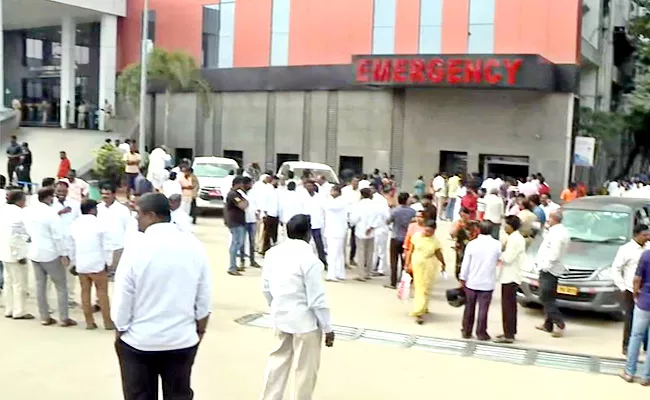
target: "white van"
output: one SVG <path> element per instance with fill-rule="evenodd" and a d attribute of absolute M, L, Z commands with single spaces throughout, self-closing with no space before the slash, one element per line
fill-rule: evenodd
<path fill-rule="evenodd" d="M 194 159 L 192 167 L 195 175 L 199 181 L 200 189 L 196 204 L 198 208 L 223 209 L 225 204 L 224 200 L 232 186 L 232 182 L 240 166 L 235 160 L 227 158 L 217 157 L 198 157 Z"/>
<path fill-rule="evenodd" d="M 331 167 L 326 164 L 302 161 L 287 161 L 282 164 L 279 169 L 277 175 L 286 179 L 289 171 L 292 171 L 294 175 L 294 179 L 299 179 L 302 177 L 305 170 L 309 170 L 315 178 L 316 176 L 323 175 L 327 180 L 327 181 L 333 184 L 339 184 L 339 180 L 337 175 Z"/>

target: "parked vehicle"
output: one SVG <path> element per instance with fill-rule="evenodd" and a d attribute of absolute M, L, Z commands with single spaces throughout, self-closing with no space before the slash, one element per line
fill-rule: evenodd
<path fill-rule="evenodd" d="M 613 282 L 611 265 L 620 246 L 631 240 L 633 227 L 638 223 L 648 223 L 650 212 L 650 200 L 645 199 L 605 196 L 582 197 L 562 206 L 563 224 L 569 231 L 571 242 L 564 260 L 568 270 L 558 281 L 557 298 L 558 306 L 571 309 L 608 313 L 620 319 L 622 306 L 618 289 Z M 519 302 L 524 306 L 532 303 L 541 304 L 539 300 L 539 279 L 534 263 L 537 251 L 542 241 L 542 237 L 537 237 L 531 245 L 528 252 L 529 260 L 518 295 Z"/>
<path fill-rule="evenodd" d="M 232 159 L 219 157 L 196 157 L 193 163 L 193 170 L 199 181 L 200 186 L 199 195 L 197 199 L 197 208 L 202 209 L 223 209 L 225 197 L 232 186 L 232 182 L 237 171 L 240 167 L 236 161 Z"/>
<path fill-rule="evenodd" d="M 333 184 L 338 184 L 339 180 L 336 174 L 332 168 L 326 164 L 302 161 L 287 161 L 282 164 L 278 170 L 277 175 L 286 179 L 289 171 L 292 171 L 294 175 L 294 179 L 300 179 L 303 175 L 304 171 L 309 170 L 314 177 L 322 175 L 327 179 L 327 181 Z"/>

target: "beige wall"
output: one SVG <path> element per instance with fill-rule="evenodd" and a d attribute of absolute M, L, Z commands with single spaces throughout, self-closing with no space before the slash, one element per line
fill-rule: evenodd
<path fill-rule="evenodd" d="M 306 161 L 325 162 L 328 144 L 336 151 L 336 164 L 340 156 L 361 156 L 366 173 L 373 169 L 401 171 L 406 188 L 419 175 L 429 176 L 438 171 L 441 151 L 468 152 L 468 168 L 470 172 L 478 171 L 479 154 L 528 156 L 532 172 L 542 171 L 556 193 L 565 184 L 568 176 L 568 153 L 570 146 L 570 108 L 573 104 L 573 94 L 549 94 L 536 92 L 438 89 L 406 90 L 404 105 L 403 165 L 390 165 L 392 144 L 400 142 L 399 122 L 393 123 L 395 97 L 392 90 L 341 91 L 337 92 L 313 91 L 308 102 L 303 92 L 275 92 L 275 107 L 266 107 L 270 97 L 267 92 L 229 93 L 215 94 L 214 114 L 203 122 L 194 110 L 198 103 L 194 94 L 176 94 L 172 96 L 170 123 L 170 137 L 163 141 L 164 95 L 156 96 L 156 144 L 166 143 L 171 147 L 194 147 L 194 154 L 215 155 L 215 149 L 244 151 L 244 161 L 275 165 L 277 153 L 298 153 Z M 328 114 L 336 134 L 327 138 Z M 269 151 L 271 159 L 267 161 L 267 132 L 272 141 Z M 331 165 L 337 171 L 339 165 Z"/>
<path fill-rule="evenodd" d="M 438 171 L 441 151 L 468 152 L 468 172 L 479 171 L 479 154 L 497 155 L 528 156 L 531 172 L 542 172 L 554 189 L 563 185 L 566 169 L 565 164 L 567 143 L 566 138 L 569 98 L 569 94 L 544 94 L 535 92 L 511 91 L 417 90 L 408 90 L 406 95 L 404 176 L 405 182 L 412 182 L 420 174 L 429 175 Z"/>

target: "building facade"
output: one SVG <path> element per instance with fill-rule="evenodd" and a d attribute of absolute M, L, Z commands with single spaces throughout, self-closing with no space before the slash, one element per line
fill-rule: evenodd
<path fill-rule="evenodd" d="M 149 14 L 144 16 L 142 0 L 127 0 L 117 20 L 117 49 L 114 60 L 117 71 L 140 59 L 142 25 L 146 20 L 149 30 L 148 45 L 187 52 L 197 59 L 213 89 L 207 113 L 194 93 L 177 93 L 168 98 L 152 86 L 146 122 L 150 145 L 168 144 L 179 156 L 224 155 L 246 162 L 257 162 L 273 170 L 283 161 L 298 159 L 326 162 L 338 170 L 368 171 L 376 168 L 393 173 L 406 185 L 420 175 L 428 176 L 440 170 L 506 174 L 520 176 L 541 170 L 555 189 L 565 185 L 570 176 L 573 129 L 579 90 L 583 8 L 580 0 L 150 0 Z M 88 21 L 89 37 L 102 39 L 103 18 Z M 89 69 L 97 57 L 90 48 Z M 107 78 L 99 71 L 98 87 Z M 165 116 L 165 101 L 170 101 L 169 114 Z M 106 97 L 98 88 L 97 102 Z M 77 65 L 77 77 L 84 66 Z"/>
<path fill-rule="evenodd" d="M 258 162 L 273 170 L 284 161 L 297 159 L 325 162 L 340 170 L 370 171 L 375 168 L 393 173 L 406 187 L 420 175 L 428 176 L 438 171 L 494 173 L 516 176 L 542 171 L 554 188 L 560 189 L 570 178 L 575 109 L 578 103 L 578 66 L 580 62 L 582 1 L 576 0 L 329 0 L 259 0 L 187 1 L 182 8 L 173 1 L 151 0 L 150 28 L 154 25 L 153 45 L 172 50 L 186 50 L 205 67 L 204 74 L 214 89 L 207 116 L 194 93 L 173 94 L 169 114 L 165 119 L 165 95 L 159 92 L 151 95 L 148 130 L 151 144 L 166 144 L 182 155 L 223 155 L 249 162 Z M 127 18 L 120 21 L 120 67 L 138 60 L 139 44 L 133 39 L 127 45 L 122 38 L 140 33 L 140 21 Z M 138 2 L 129 2 L 128 13 L 141 14 Z"/>
<path fill-rule="evenodd" d="M 78 107 L 82 102 L 87 106 L 83 125 L 92 125 L 95 121 L 91 115 L 105 101 L 115 104 L 115 94 L 117 43 L 117 18 L 126 16 L 126 0 L 0 0 L 0 63 L 3 67 L 0 73 L 0 106 L 9 106 L 17 100 L 21 102 L 22 123 L 49 126 L 62 126 L 77 125 Z"/>

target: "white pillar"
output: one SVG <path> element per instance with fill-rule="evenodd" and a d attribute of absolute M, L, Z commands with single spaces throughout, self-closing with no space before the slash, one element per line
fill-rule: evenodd
<path fill-rule="evenodd" d="M 115 113 L 116 107 L 115 102 L 116 80 L 116 60 L 117 54 L 116 50 L 117 44 L 117 17 L 113 15 L 104 14 L 101 19 L 100 46 L 99 86 L 99 97 L 98 101 L 100 110 L 102 108 L 106 99 L 112 106 Z M 104 130 L 104 119 L 102 114 L 99 119 L 99 129 Z"/>
<path fill-rule="evenodd" d="M 4 42 L 3 33 L 3 0 L 0 0 L 0 108 L 4 106 L 5 93 L 4 80 L 4 56 L 3 47 Z"/>
<path fill-rule="evenodd" d="M 60 124 L 62 128 L 66 128 L 70 126 L 74 120 L 74 115 L 69 115 L 68 101 L 73 111 L 74 110 L 76 101 L 75 97 L 76 75 L 76 24 L 72 17 L 66 16 L 62 18 L 61 33 L 61 70 L 60 93 Z"/>

